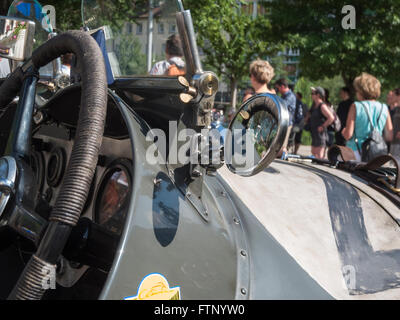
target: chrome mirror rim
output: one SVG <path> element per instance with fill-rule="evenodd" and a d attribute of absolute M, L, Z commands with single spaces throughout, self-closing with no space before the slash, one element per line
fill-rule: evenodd
<path fill-rule="evenodd" d="M 264 97 L 264 102 L 266 98 L 273 100 L 275 108 L 271 108 L 266 104 L 264 103 L 265 106 L 272 115 L 275 116 L 278 122 L 278 126 L 277 133 L 266 153 L 260 162 L 259 162 L 249 169 L 242 169 L 244 170 L 237 169 L 230 163 L 226 163 L 226 165 L 231 172 L 243 176 L 248 177 L 257 174 L 263 170 L 275 159 L 282 147 L 286 137 L 289 126 L 289 113 L 285 103 L 279 96 L 268 93 L 261 93 L 252 97 L 243 104 L 237 112 L 229 125 L 228 135 L 231 135 L 233 124 L 239 113 L 247 111 L 243 110 L 251 103 L 258 99 L 259 100 Z M 225 141 L 225 148 L 226 152 L 232 152 L 228 142 L 232 140 L 228 137 Z"/>

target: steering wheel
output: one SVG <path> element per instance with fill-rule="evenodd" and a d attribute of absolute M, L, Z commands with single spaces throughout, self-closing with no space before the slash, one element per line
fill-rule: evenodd
<path fill-rule="evenodd" d="M 0 108 L 6 106 L 17 94 L 21 88 L 20 96 L 11 132 L 7 144 L 6 155 L 0 158 L 0 226 L 9 226 L 23 236 L 33 241 L 37 246 L 37 251 L 30 259 L 8 299 L 41 299 L 47 288 L 46 284 L 51 276 L 55 276 L 56 263 L 63 250 L 72 229 L 77 223 L 86 200 L 95 171 L 104 130 L 107 101 L 107 84 L 105 67 L 102 52 L 94 39 L 88 34 L 82 31 L 71 31 L 56 36 L 35 50 L 30 60 L 11 74 L 0 88 Z M 34 212 L 35 198 L 38 189 L 30 166 L 31 126 L 39 68 L 66 53 L 72 53 L 76 56 L 82 82 L 81 106 L 74 144 L 63 182 L 48 222 Z"/>

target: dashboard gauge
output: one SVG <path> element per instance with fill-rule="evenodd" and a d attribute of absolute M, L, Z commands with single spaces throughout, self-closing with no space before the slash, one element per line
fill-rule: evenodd
<path fill-rule="evenodd" d="M 45 174 L 45 161 L 43 153 L 38 151 L 33 151 L 31 155 L 31 165 L 37 184 L 38 188 L 38 192 L 41 192 L 43 187 Z"/>
<path fill-rule="evenodd" d="M 104 227 L 108 230 L 116 234 L 121 235 L 126 214 L 128 208 L 131 190 L 132 177 L 131 170 L 131 162 L 126 159 L 118 159 L 109 166 L 104 173 L 100 181 L 96 194 L 94 209 L 94 218 L 96 222 Z"/>
<path fill-rule="evenodd" d="M 61 181 L 64 174 L 66 161 L 66 158 L 64 149 L 60 147 L 58 147 L 53 150 L 50 155 L 47 165 L 47 171 L 46 176 L 48 185 L 52 187 L 57 187 Z"/>

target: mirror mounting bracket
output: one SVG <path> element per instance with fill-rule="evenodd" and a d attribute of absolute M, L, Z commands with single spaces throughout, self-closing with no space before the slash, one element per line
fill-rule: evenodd
<path fill-rule="evenodd" d="M 214 137 L 211 133 L 213 132 L 209 130 L 207 135 L 200 133 L 195 134 L 191 139 L 191 143 L 192 161 L 190 167 L 190 177 L 194 179 L 198 178 L 204 174 L 214 176 L 217 170 L 224 164 L 223 160 L 223 156 L 224 148 L 220 141 L 215 140 L 220 137 Z"/>

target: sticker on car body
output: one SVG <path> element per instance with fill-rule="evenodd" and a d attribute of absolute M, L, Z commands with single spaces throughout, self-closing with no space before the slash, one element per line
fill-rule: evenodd
<path fill-rule="evenodd" d="M 138 288 L 137 296 L 129 296 L 124 298 L 124 300 L 181 300 L 180 287 L 176 287 L 170 288 L 167 279 L 161 274 L 157 273 L 153 273 L 146 276 L 141 282 Z"/>

